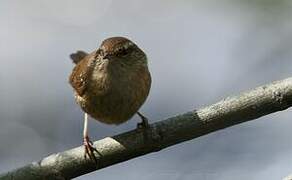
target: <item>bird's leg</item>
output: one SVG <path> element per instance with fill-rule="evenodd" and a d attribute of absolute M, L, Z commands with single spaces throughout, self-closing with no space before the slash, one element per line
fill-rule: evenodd
<path fill-rule="evenodd" d="M 95 147 L 94 147 L 92 142 L 90 140 L 88 134 L 88 115 L 89 114 L 85 113 L 84 120 L 83 138 L 83 142 L 85 150 L 84 154 L 84 158 L 88 157 L 87 156 L 91 159 L 97 164 L 97 160 L 94 154 L 94 151 L 98 152 L 97 151 Z"/>
<path fill-rule="evenodd" d="M 137 128 L 142 129 L 142 128 L 146 129 L 150 127 L 149 126 L 148 119 L 143 115 L 139 112 L 137 112 L 138 115 L 142 120 L 143 121 L 137 124 Z"/>

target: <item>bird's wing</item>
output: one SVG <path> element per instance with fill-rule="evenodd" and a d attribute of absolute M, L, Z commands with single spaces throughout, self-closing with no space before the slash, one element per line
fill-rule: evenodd
<path fill-rule="evenodd" d="M 69 82 L 71 85 L 75 90 L 79 96 L 82 96 L 86 90 L 88 80 L 91 74 L 92 70 L 91 66 L 90 65 L 91 62 L 93 57 L 92 54 L 90 54 L 85 56 L 76 64 L 69 78 Z M 72 56 L 71 54 L 71 58 L 73 59 Z M 79 52 L 75 53 L 78 54 L 78 53 Z"/>

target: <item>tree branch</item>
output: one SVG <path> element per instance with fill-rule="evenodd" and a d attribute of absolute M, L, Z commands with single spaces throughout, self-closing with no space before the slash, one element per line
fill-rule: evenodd
<path fill-rule="evenodd" d="M 292 105 L 292 77 L 284 80 L 275 82 L 268 85 L 262 86 L 250 91 L 234 97 L 229 97 L 217 103 L 198 110 L 192 111 L 151 124 L 147 130 L 138 129 L 127 132 L 111 137 L 107 137 L 93 143 L 98 152 L 95 155 L 98 161 L 97 167 L 93 161 L 84 158 L 84 148 L 82 146 L 62 152 L 51 155 L 43 159 L 38 162 L 34 162 L 21 168 L 2 174 L 0 179 L 69 179 L 121 162 L 149 153 L 158 151 L 162 149 L 221 129 L 257 118 L 268 114 L 286 109 Z"/>

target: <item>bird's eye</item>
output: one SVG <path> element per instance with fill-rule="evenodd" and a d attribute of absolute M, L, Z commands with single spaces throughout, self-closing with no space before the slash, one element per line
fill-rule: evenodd
<path fill-rule="evenodd" d="M 104 53 L 103 49 L 99 49 L 99 54 L 103 56 L 104 54 Z"/>
<path fill-rule="evenodd" d="M 118 48 L 117 55 L 122 56 L 124 56 L 128 54 L 127 50 L 123 48 L 120 48 L 119 50 Z"/>
<path fill-rule="evenodd" d="M 97 58 L 99 56 L 103 56 L 104 54 L 103 50 L 101 49 L 97 49 L 96 53 L 95 54 L 95 58 Z"/>

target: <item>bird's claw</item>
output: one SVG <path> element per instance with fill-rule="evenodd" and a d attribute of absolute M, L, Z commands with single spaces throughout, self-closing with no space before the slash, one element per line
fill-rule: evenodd
<path fill-rule="evenodd" d="M 97 159 L 95 155 L 94 156 L 94 152 L 97 152 L 98 153 L 97 149 L 94 147 L 92 141 L 90 141 L 89 137 L 85 137 L 83 140 L 84 147 L 85 149 L 84 156 L 85 160 L 87 157 L 95 162 L 96 165 L 97 163 Z"/>
<path fill-rule="evenodd" d="M 137 124 L 137 128 L 140 129 L 146 129 L 150 127 L 149 122 L 148 124 L 148 119 L 143 115 L 141 113 L 137 112 L 137 113 L 142 120 L 142 122 L 138 123 Z"/>

